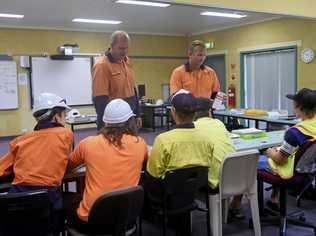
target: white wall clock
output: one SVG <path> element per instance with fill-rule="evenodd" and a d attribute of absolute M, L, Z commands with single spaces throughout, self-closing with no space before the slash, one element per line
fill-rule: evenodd
<path fill-rule="evenodd" d="M 314 49 L 308 48 L 306 48 L 302 50 L 301 53 L 301 60 L 305 63 L 309 63 L 313 61 L 315 54 L 313 50 Z"/>

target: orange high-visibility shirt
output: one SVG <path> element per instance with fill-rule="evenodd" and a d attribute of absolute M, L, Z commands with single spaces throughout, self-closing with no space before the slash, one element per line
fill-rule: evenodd
<path fill-rule="evenodd" d="M 111 100 L 117 98 L 125 98 L 130 97 L 135 95 L 135 89 L 134 73 L 131 66 L 130 62 L 128 58 L 125 59 L 120 62 L 114 62 L 109 55 L 98 59 L 98 60 L 93 67 L 92 76 L 92 89 L 93 97 L 100 96 L 108 95 Z"/>
<path fill-rule="evenodd" d="M 17 185 L 53 186 L 60 186 L 63 177 L 65 173 L 73 142 L 73 134 L 70 129 L 62 127 L 54 127 L 45 129 L 37 130 L 19 137 L 10 142 L 10 151 L 0 159 L 0 176 L 4 176 L 14 172 L 15 177 L 12 184 Z"/>
<path fill-rule="evenodd" d="M 129 187 L 137 185 L 139 181 L 143 162 L 147 157 L 147 146 L 144 140 L 140 137 L 136 137 L 129 135 L 123 135 L 122 140 L 122 148 L 117 147 L 109 143 L 107 139 L 101 134 L 100 135 L 88 137 L 79 143 L 71 157 L 70 164 L 70 169 L 84 163 L 86 167 L 85 188 L 82 201 L 80 203 L 77 213 L 80 219 L 87 221 L 88 219 L 89 212 L 95 200 L 102 194 L 117 189 Z"/>
<path fill-rule="evenodd" d="M 213 92 L 220 92 L 220 84 L 215 71 L 211 68 L 207 66 L 204 66 L 197 71 L 190 71 L 185 64 L 176 68 L 172 73 L 170 80 L 170 91 L 172 95 L 181 89 L 189 90 L 195 97 L 201 97 L 210 98 Z"/>

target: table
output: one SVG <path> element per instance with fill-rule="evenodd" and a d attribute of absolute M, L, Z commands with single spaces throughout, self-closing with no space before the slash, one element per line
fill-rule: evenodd
<path fill-rule="evenodd" d="M 72 119 L 66 119 L 66 124 L 67 124 L 71 126 L 71 129 L 74 133 L 74 127 L 80 125 L 92 124 L 96 124 L 97 118 L 97 116 L 95 115 L 90 115 L 86 116 L 83 116 Z"/>
<path fill-rule="evenodd" d="M 274 119 L 267 116 L 252 116 L 241 114 L 235 113 L 228 110 L 222 110 L 220 111 L 214 111 L 214 116 L 225 117 L 230 118 L 236 118 L 248 120 L 254 120 L 255 122 L 255 127 L 258 128 L 259 128 L 259 122 L 266 122 L 267 124 L 267 131 L 269 131 L 269 128 L 270 124 L 280 124 L 292 126 L 298 123 L 300 121 L 297 119 L 280 119 L 282 118 Z"/>
<path fill-rule="evenodd" d="M 65 174 L 65 175 L 62 182 L 63 190 L 64 192 L 68 192 L 69 190 L 69 183 L 74 182 L 75 182 L 76 186 L 76 192 L 81 194 L 82 195 L 84 190 L 85 184 L 85 177 L 86 167 L 83 165 L 81 165 L 77 167 L 70 172 Z"/>
<path fill-rule="evenodd" d="M 236 138 L 232 139 L 234 145 L 236 149 L 236 151 L 242 151 L 251 149 L 255 149 L 262 150 L 272 147 L 278 146 L 282 144 L 283 142 L 285 130 L 281 130 L 283 131 L 275 131 L 267 132 L 267 136 L 265 137 L 253 139 L 246 139 Z M 64 191 L 68 191 L 68 184 L 71 182 L 76 182 L 76 190 L 77 192 L 82 194 L 84 190 L 85 176 L 86 168 L 83 164 L 65 175 L 63 181 L 63 186 Z M 151 150 L 151 146 L 148 146 L 149 153 L 149 155 Z"/>
<path fill-rule="evenodd" d="M 281 131 L 275 131 L 267 132 L 267 136 L 265 137 L 253 139 L 243 139 L 239 138 L 235 139 L 232 139 L 234 145 L 237 151 L 242 151 L 251 149 L 255 149 L 262 150 L 272 147 L 278 146 L 282 144 L 284 139 L 284 135 L 285 131 L 283 130 Z"/>
<path fill-rule="evenodd" d="M 152 130 L 155 131 L 156 127 L 155 121 L 155 117 L 160 117 L 161 125 L 161 127 L 163 127 L 164 119 L 162 118 L 166 117 L 168 129 L 169 131 L 169 121 L 168 123 L 169 117 L 169 110 L 165 104 L 158 105 L 145 103 L 146 104 L 142 104 L 141 107 L 143 111 L 144 117 L 144 123 L 146 123 L 150 122 L 150 127 L 154 129 Z"/>

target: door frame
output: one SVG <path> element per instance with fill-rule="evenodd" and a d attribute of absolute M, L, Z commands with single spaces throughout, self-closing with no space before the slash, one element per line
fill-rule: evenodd
<path fill-rule="evenodd" d="M 205 61 L 206 60 L 208 59 L 206 58 L 210 58 L 216 56 L 224 56 L 224 63 L 225 71 L 224 78 L 225 76 L 224 80 L 224 84 L 225 88 L 221 88 L 221 90 L 227 94 L 227 88 L 228 80 L 227 82 L 228 67 L 227 58 L 228 50 L 219 50 L 217 51 L 207 52 L 206 57 Z"/>

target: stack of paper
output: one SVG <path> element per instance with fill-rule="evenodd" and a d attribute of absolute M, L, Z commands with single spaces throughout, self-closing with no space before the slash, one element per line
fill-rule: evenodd
<path fill-rule="evenodd" d="M 240 135 L 238 134 L 233 133 L 229 133 L 229 138 L 232 139 L 240 138 Z"/>
<path fill-rule="evenodd" d="M 248 128 L 244 129 L 232 130 L 231 132 L 235 134 L 250 134 L 264 132 L 264 131 L 259 129 L 253 128 Z"/>
<path fill-rule="evenodd" d="M 230 131 L 234 134 L 236 134 L 240 135 L 240 138 L 247 139 L 252 139 L 257 138 L 266 137 L 267 135 L 265 131 L 254 128 L 245 128 L 247 129 L 242 129 L 234 130 Z"/>

